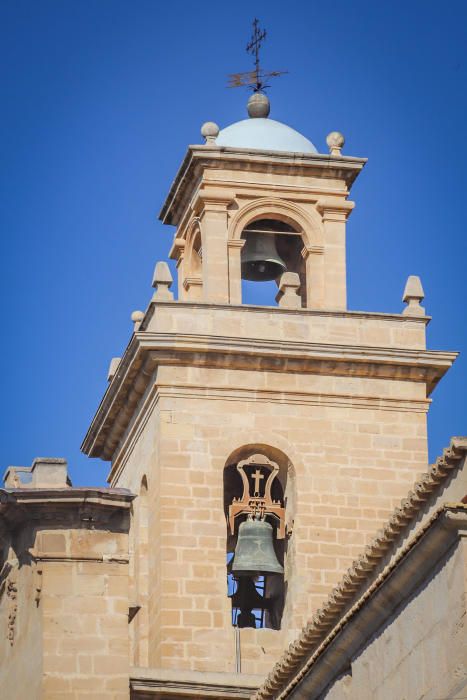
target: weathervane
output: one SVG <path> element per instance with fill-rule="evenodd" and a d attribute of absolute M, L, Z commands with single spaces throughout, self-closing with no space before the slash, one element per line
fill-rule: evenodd
<path fill-rule="evenodd" d="M 278 71 L 266 72 L 260 68 L 260 61 L 259 54 L 262 43 L 266 37 L 266 31 L 260 29 L 258 20 L 256 17 L 253 22 L 253 33 L 250 41 L 246 47 L 246 51 L 254 56 L 255 70 L 250 72 L 238 73 L 230 74 L 228 86 L 232 88 L 244 86 L 250 88 L 255 92 L 261 92 L 270 86 L 265 82 L 270 78 L 277 77 L 288 72 L 286 71 Z"/>

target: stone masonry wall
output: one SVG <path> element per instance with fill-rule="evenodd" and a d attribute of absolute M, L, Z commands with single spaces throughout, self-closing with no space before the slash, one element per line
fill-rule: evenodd
<path fill-rule="evenodd" d="M 425 386 L 416 382 L 262 372 L 175 367 L 161 367 L 143 432 L 126 462 L 118 483 L 134 489 L 144 470 L 148 477 L 150 568 L 156 575 L 149 602 L 149 665 L 166 668 L 232 672 L 235 667 L 235 645 L 226 586 L 225 552 L 226 528 L 223 507 L 223 470 L 231 452 L 248 444 L 253 452 L 263 445 L 280 451 L 289 458 L 296 497 L 295 523 L 286 564 L 287 602 L 281 631 L 241 629 L 242 672 L 265 673 L 339 579 L 427 464 Z M 291 394 L 300 389 L 302 395 L 299 400 Z"/>
<path fill-rule="evenodd" d="M 0 524 L 2 528 L 2 552 L 0 572 L 0 623 L 4 638 L 0 646 L 0 697 L 37 700 L 83 700 L 94 698 L 125 700 L 129 699 L 129 648 L 128 625 L 129 599 L 128 548 L 129 512 L 132 496 L 129 492 L 98 489 L 48 488 L 0 490 Z"/>
<path fill-rule="evenodd" d="M 96 698 L 122 700 L 129 697 L 128 682 L 129 670 L 128 617 L 128 560 L 127 535 L 82 529 L 43 531 L 38 534 L 37 546 L 42 556 L 54 559 L 43 562 L 43 586 L 41 604 L 43 613 L 44 655 L 43 668 L 44 672 L 43 691 L 47 700 Z"/>

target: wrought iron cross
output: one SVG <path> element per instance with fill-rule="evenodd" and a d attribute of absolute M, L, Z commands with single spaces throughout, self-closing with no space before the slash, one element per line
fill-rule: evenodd
<path fill-rule="evenodd" d="M 253 91 L 260 91 L 262 86 L 260 79 L 260 65 L 259 54 L 262 42 L 266 37 L 266 30 L 261 30 L 259 26 L 259 21 L 256 17 L 253 22 L 253 33 L 250 41 L 246 47 L 246 51 L 254 56 L 255 60 L 256 86 Z"/>
<path fill-rule="evenodd" d="M 260 50 L 263 42 L 266 37 L 266 30 L 260 30 L 259 21 L 256 17 L 253 22 L 253 31 L 251 39 L 246 47 L 246 51 L 254 57 L 255 70 L 247 72 L 230 74 L 229 79 L 228 87 L 241 87 L 243 86 L 251 88 L 254 92 L 259 92 L 269 87 L 266 81 L 272 77 L 278 77 L 288 71 L 266 71 L 260 67 Z"/>

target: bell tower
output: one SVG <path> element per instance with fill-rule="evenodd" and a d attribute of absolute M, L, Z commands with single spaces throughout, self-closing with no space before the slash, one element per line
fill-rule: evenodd
<path fill-rule="evenodd" d="M 211 121 L 201 128 L 206 141 L 203 147 L 191 147 L 177 175 L 161 212 L 162 222 L 178 226 L 170 255 L 177 263 L 180 300 L 224 304 L 242 304 L 241 280 L 279 279 L 282 271 L 298 273 L 300 279 L 299 294 L 302 308 L 346 310 L 345 227 L 353 204 L 348 198 L 350 188 L 365 163 L 365 159 L 342 156 L 343 137 L 336 132 L 329 135 L 332 156 L 320 156 L 311 142 L 293 129 L 269 118 L 269 101 L 265 94 L 254 93 L 248 104 L 249 118 L 221 130 Z"/>
<path fill-rule="evenodd" d="M 426 350 L 425 329 L 429 320 L 420 304 L 424 294 L 418 278 L 410 278 L 404 297 L 407 307 L 400 313 L 370 313 L 346 309 L 346 222 L 354 206 L 348 195 L 366 160 L 342 154 L 344 138 L 334 131 L 327 138 L 329 153 L 320 153 L 308 139 L 291 128 L 270 118 L 268 99 L 258 91 L 249 99 L 248 118 L 221 129 L 211 121 L 202 126 L 203 145 L 190 145 L 161 210 L 160 220 L 176 228 L 169 256 L 177 263 L 178 299 L 170 290 L 172 279 L 166 262 L 157 263 L 153 283 L 155 290 L 145 312 L 133 313 L 134 329 L 123 357 L 112 361 L 107 389 L 82 445 L 88 455 L 111 461 L 110 485 L 128 488 L 137 496 L 133 503 L 129 631 L 132 647 L 132 687 L 136 698 L 158 683 L 186 683 L 204 697 L 246 697 L 326 597 L 427 464 L 426 416 L 431 391 L 456 358 L 453 353 Z M 242 301 L 242 279 L 277 281 L 277 305 L 263 306 Z"/>

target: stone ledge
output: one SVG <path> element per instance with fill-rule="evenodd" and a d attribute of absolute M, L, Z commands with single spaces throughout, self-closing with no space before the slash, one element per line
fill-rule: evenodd
<path fill-rule="evenodd" d="M 94 526 L 100 524 L 108 524 L 117 512 L 127 513 L 135 496 L 129 490 L 121 488 L 80 488 L 67 487 L 63 488 L 28 488 L 0 489 L 0 521 L 2 528 L 8 529 L 30 521 L 40 521 L 43 525 L 51 526 L 57 523 L 62 523 L 68 526 L 73 522 L 87 522 Z"/>
<path fill-rule="evenodd" d="M 404 350 L 385 347 L 339 345 L 291 341 L 278 341 L 249 338 L 234 339 L 230 337 L 192 334 L 145 332 L 135 333 L 123 357 L 116 375 L 107 390 L 95 415 L 81 446 L 82 451 L 91 456 L 96 456 L 106 460 L 112 459 L 119 442 L 130 422 L 140 400 L 152 379 L 157 366 L 167 364 L 218 367 L 231 369 L 264 370 L 290 372 L 302 372 L 343 376 L 354 376 L 399 379 L 426 383 L 428 396 L 456 358 L 458 353 L 421 350 Z"/>
<path fill-rule="evenodd" d="M 162 700 L 178 700 L 182 698 L 218 698 L 223 700 L 248 699 L 264 680 L 263 676 L 231 673 L 215 673 L 147 668 L 133 668 L 130 672 L 130 678 L 131 698 L 135 700 L 144 700 L 148 698 Z"/>
<path fill-rule="evenodd" d="M 400 313 L 374 312 L 355 310 L 325 309 L 304 308 L 294 309 L 287 309 L 276 306 L 245 304 L 220 304 L 198 300 L 194 301 L 176 300 L 172 301 L 150 302 L 140 329 L 145 330 L 151 317 L 156 310 L 165 306 L 180 309 L 185 308 L 191 310 L 195 308 L 200 308 L 215 312 L 230 311 L 242 313 L 246 312 L 251 314 L 258 313 L 267 314 L 271 313 L 304 317 L 318 317 L 387 320 L 397 321 L 402 324 L 410 322 L 428 325 L 432 317 L 428 315 L 409 317 Z"/>

